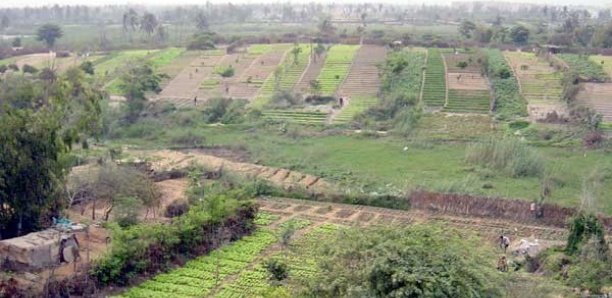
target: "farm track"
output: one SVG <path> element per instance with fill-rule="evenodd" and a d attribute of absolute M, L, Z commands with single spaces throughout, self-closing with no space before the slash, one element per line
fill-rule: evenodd
<path fill-rule="evenodd" d="M 544 240 L 562 241 L 566 239 L 568 231 L 564 229 L 543 226 L 527 225 L 515 222 L 473 217 L 460 217 L 417 210 L 411 210 L 407 211 L 357 205 L 352 205 L 281 198 L 259 198 L 260 210 L 284 216 L 289 214 L 293 217 L 303 218 L 318 222 L 326 222 L 354 226 L 366 226 L 376 224 L 398 224 L 402 225 L 414 223 L 435 223 L 454 226 L 460 230 L 466 230 L 473 231 L 489 239 L 493 239 L 503 233 L 511 236 L 515 239 L 533 237 Z"/>

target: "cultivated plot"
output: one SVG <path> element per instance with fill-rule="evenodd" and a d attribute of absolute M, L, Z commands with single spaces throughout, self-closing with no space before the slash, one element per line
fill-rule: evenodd
<path fill-rule="evenodd" d="M 546 119 L 549 114 L 554 113 L 560 116 L 567 116 L 568 114 L 566 103 L 562 102 L 561 97 L 563 90 L 561 83 L 561 73 L 557 71 L 546 62 L 532 53 L 516 52 L 504 52 L 505 55 L 517 77 L 522 93 L 528 104 L 528 112 L 531 118 L 535 120 Z"/>
<path fill-rule="evenodd" d="M 455 113 L 487 113 L 490 109 L 491 95 L 487 81 L 481 74 L 482 67 L 478 62 L 476 58 L 469 54 L 445 53 L 443 56 L 447 66 L 446 80 L 448 88 L 448 100 L 443 111 Z"/>

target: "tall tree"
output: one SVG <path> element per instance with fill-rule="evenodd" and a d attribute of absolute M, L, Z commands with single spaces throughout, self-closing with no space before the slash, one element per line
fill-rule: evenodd
<path fill-rule="evenodd" d="M 41 71 L 41 78 L 17 76 L 10 76 L 0 83 L 0 92 L 3 96 L 3 104 L 0 108 L 0 181 L 0 238 L 17 236 L 40 229 L 48 224 L 53 216 L 58 216 L 60 208 L 65 204 L 63 198 L 64 180 L 68 165 L 65 158 L 72 144 L 95 134 L 98 127 L 100 112 L 99 103 L 102 95 L 90 86 L 79 74 L 80 70 L 76 69 L 72 74 L 50 80 L 46 70 Z"/>
<path fill-rule="evenodd" d="M 196 16 L 195 20 L 196 26 L 197 29 L 201 31 L 208 31 L 209 29 L 209 23 L 207 15 L 202 11 L 199 11 Z"/>
<path fill-rule="evenodd" d="M 510 30 L 510 34 L 509 35 L 513 42 L 517 44 L 523 44 L 527 43 L 530 34 L 529 29 L 522 25 L 516 25 Z"/>
<path fill-rule="evenodd" d="M 161 77 L 155 73 L 152 67 L 142 61 L 136 61 L 120 78 L 120 88 L 127 100 L 127 112 L 125 116 L 126 120 L 131 123 L 137 120 L 146 103 L 146 91 L 152 91 L 157 92 L 161 91 L 160 86 Z"/>
<path fill-rule="evenodd" d="M 8 16 L 7 15 L 3 15 L 0 21 L 0 30 L 6 30 L 10 25 L 10 20 Z"/>
<path fill-rule="evenodd" d="M 132 9 L 127 10 L 123 15 L 122 27 L 124 32 L 127 36 L 129 41 L 133 40 L 132 39 L 132 32 L 134 32 L 137 28 L 139 23 L 139 19 L 138 15 L 136 11 Z"/>
<path fill-rule="evenodd" d="M 142 18 L 140 25 L 141 30 L 145 32 L 149 37 L 150 38 L 155 31 L 159 24 L 158 20 L 157 20 L 156 16 L 150 13 L 145 13 Z"/>
<path fill-rule="evenodd" d="M 38 28 L 37 33 L 37 41 L 43 41 L 49 49 L 53 48 L 55 44 L 57 39 L 61 38 L 63 35 L 63 31 L 58 25 L 54 24 L 46 24 Z"/>

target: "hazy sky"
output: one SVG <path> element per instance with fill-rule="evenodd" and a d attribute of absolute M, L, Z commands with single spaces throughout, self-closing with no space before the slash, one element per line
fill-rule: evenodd
<path fill-rule="evenodd" d="M 68 4 L 73 5 L 77 4 L 94 5 L 123 4 L 137 4 L 160 5 L 195 4 L 204 4 L 207 0 L 0 0 L 0 7 L 11 7 L 38 6 L 60 4 Z M 502 2 L 542 3 L 540 4 L 577 5 L 591 5 L 602 6 L 606 4 L 609 6 L 612 4 L 612 0 L 583 0 L 579 1 L 573 0 L 518 0 L 512 1 L 506 0 Z M 293 0 L 289 1 L 285 0 L 211 0 L 212 3 L 225 3 L 229 2 L 236 3 L 282 3 L 287 2 L 296 3 L 313 2 L 313 0 Z M 376 2 L 397 3 L 397 0 L 318 0 L 314 0 L 314 2 L 356 3 L 363 2 Z M 454 0 L 403 0 L 402 3 L 407 3 L 420 4 L 424 3 L 429 4 L 447 4 Z"/>

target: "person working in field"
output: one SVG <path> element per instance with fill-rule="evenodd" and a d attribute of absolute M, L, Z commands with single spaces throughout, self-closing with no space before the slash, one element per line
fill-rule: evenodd
<path fill-rule="evenodd" d="M 195 96 L 194 99 L 194 106 L 197 106 L 197 96 Z"/>
<path fill-rule="evenodd" d="M 504 251 L 505 254 L 508 248 L 510 244 L 510 240 L 509 237 L 502 235 L 501 234 L 499 239 L 500 243 L 500 249 L 501 247 Z"/>

